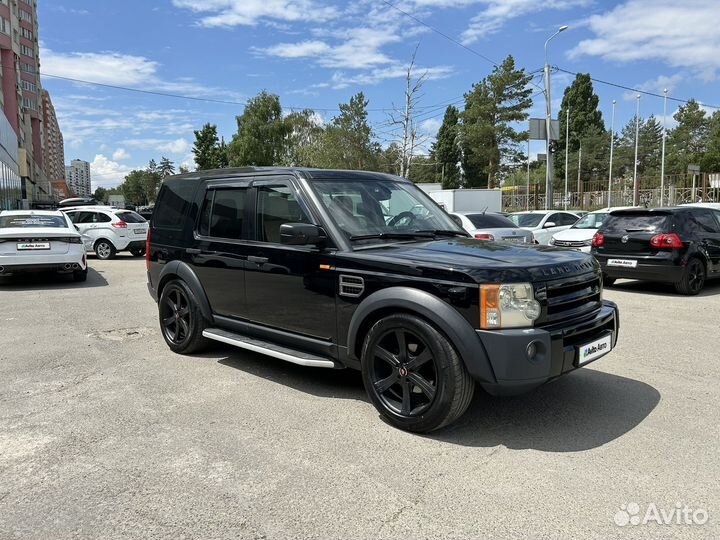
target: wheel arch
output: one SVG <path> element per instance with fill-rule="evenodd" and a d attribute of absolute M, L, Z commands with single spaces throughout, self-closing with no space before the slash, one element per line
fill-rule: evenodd
<path fill-rule="evenodd" d="M 98 242 L 105 241 L 111 244 L 116 251 L 120 251 L 119 250 L 115 243 L 109 238 L 105 236 L 101 236 L 93 240 L 93 250 L 95 250 L 97 246 Z"/>
<path fill-rule="evenodd" d="M 192 292 L 204 317 L 209 321 L 213 321 L 212 311 L 207 296 L 199 278 L 189 265 L 181 261 L 171 261 L 164 266 L 158 279 L 157 294 L 158 299 L 161 297 L 164 286 L 173 279 L 180 279 L 185 282 Z"/>
<path fill-rule="evenodd" d="M 354 360 L 359 361 L 363 341 L 372 324 L 389 314 L 407 313 L 419 316 L 434 326 L 448 338 L 457 351 L 466 367 L 474 379 L 492 383 L 497 382 L 486 352 L 474 328 L 451 306 L 437 297 L 425 291 L 408 287 L 390 287 L 376 292 L 364 299 L 356 309 L 349 326 L 347 338 L 348 355 Z"/>

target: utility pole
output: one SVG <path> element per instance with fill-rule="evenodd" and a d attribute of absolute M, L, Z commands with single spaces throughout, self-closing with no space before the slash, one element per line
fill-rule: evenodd
<path fill-rule="evenodd" d="M 665 163 L 666 141 L 667 134 L 666 131 L 667 100 L 668 88 L 664 89 L 663 129 L 662 140 L 661 174 L 661 186 L 659 206 L 662 207 L 664 199 L 665 179 Z"/>
<path fill-rule="evenodd" d="M 566 112 L 566 137 L 565 160 L 565 183 L 564 206 L 564 210 L 568 210 L 568 170 L 569 136 L 569 117 L 570 111 L 569 106 Z"/>
<path fill-rule="evenodd" d="M 637 176 L 638 160 L 639 127 L 640 117 L 640 101 L 641 95 L 637 93 L 636 100 L 637 98 L 636 119 L 635 146 L 635 156 L 633 180 L 633 205 L 638 207 L 639 203 L 639 189 Z"/>
<path fill-rule="evenodd" d="M 581 169 L 582 147 L 582 143 L 580 143 L 578 154 L 578 164 L 577 187 L 577 191 L 579 195 L 580 201 L 580 208 L 583 209 L 584 207 L 584 199 L 582 187 L 581 174 Z"/>
<path fill-rule="evenodd" d="M 564 25 L 559 28 L 557 32 L 547 39 L 544 46 L 545 58 L 545 67 L 544 65 L 545 81 L 546 113 L 546 154 L 547 158 L 546 165 L 546 188 L 545 209 L 547 210 L 549 206 L 554 208 L 553 193 L 553 183 L 554 177 L 550 150 L 552 117 L 551 104 L 550 66 L 548 62 L 548 58 L 547 51 L 549 42 L 560 33 L 568 29 L 568 25 Z"/>
<path fill-rule="evenodd" d="M 608 208 L 611 208 L 612 181 L 613 163 L 614 141 L 614 130 L 615 114 L 616 100 L 612 100 L 611 133 L 610 156 L 609 172 L 608 189 Z"/>
<path fill-rule="evenodd" d="M 529 201 L 530 197 L 530 182 L 531 178 L 530 167 L 530 139 L 528 135 L 528 141 L 527 164 L 527 191 L 526 210 L 529 211 L 530 205 Z"/>

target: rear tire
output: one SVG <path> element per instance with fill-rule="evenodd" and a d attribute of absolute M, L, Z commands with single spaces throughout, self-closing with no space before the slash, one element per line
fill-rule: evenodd
<path fill-rule="evenodd" d="M 199 352 L 208 346 L 209 341 L 201 335 L 208 325 L 208 321 L 204 318 L 192 291 L 183 280 L 173 280 L 163 288 L 158 305 L 159 309 L 159 320 L 162 334 L 168 346 L 173 352 L 184 355 Z"/>
<path fill-rule="evenodd" d="M 96 255 L 98 259 L 103 260 L 109 260 L 115 257 L 117 251 L 114 245 L 110 241 L 106 240 L 100 240 L 95 243 L 94 250 Z"/>
<path fill-rule="evenodd" d="M 130 253 L 135 257 L 140 257 L 145 255 L 145 249 L 143 248 L 132 248 L 131 250 L 130 248 Z"/>
<path fill-rule="evenodd" d="M 373 325 L 364 340 L 361 357 L 362 378 L 367 392 L 373 404 L 383 417 L 394 427 L 413 432 L 429 432 L 446 426 L 458 419 L 467 409 L 473 397 L 475 384 L 450 341 L 433 326 L 426 321 L 414 315 L 402 313 L 385 317 Z"/>
<path fill-rule="evenodd" d="M 675 283 L 675 288 L 678 293 L 686 295 L 696 295 L 704 288 L 706 277 L 705 266 L 699 259 L 692 257 L 687 263 L 681 279 L 679 282 Z"/>
<path fill-rule="evenodd" d="M 86 267 L 84 270 L 80 270 L 76 271 L 73 272 L 73 280 L 76 282 L 84 282 L 87 280 L 88 274 L 88 270 Z"/>

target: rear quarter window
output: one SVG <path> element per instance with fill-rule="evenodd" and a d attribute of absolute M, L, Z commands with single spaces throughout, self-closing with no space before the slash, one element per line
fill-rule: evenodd
<path fill-rule="evenodd" d="M 116 215 L 118 218 L 128 223 L 145 223 L 146 221 L 142 216 L 134 212 L 130 211 L 123 212 L 117 212 Z"/>
<path fill-rule="evenodd" d="M 670 214 L 659 214 L 647 213 L 638 213 L 611 215 L 603 222 L 601 230 L 605 233 L 618 233 L 641 232 L 669 232 L 670 218 Z"/>
<path fill-rule="evenodd" d="M 163 186 L 157 203 L 154 210 L 152 224 L 154 228 L 178 229 L 182 229 L 184 220 L 193 202 L 194 196 L 197 186 L 197 182 L 189 179 L 179 179 L 165 182 Z"/>
<path fill-rule="evenodd" d="M 484 228 L 517 228 L 517 225 L 510 220 L 500 215 L 486 214 L 467 214 L 466 217 L 471 221 L 475 228 L 479 229 Z"/>

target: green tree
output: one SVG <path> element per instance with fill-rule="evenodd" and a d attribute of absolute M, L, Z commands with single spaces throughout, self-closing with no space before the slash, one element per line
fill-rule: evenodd
<path fill-rule="evenodd" d="M 638 175 L 647 176 L 659 176 L 661 167 L 662 127 L 660 123 L 653 115 L 646 119 L 640 118 L 638 130 L 638 150 L 637 167 Z M 632 117 L 622 129 L 615 151 L 614 168 L 619 174 L 629 178 L 633 176 L 635 168 L 635 145 L 636 117 Z"/>
<path fill-rule="evenodd" d="M 127 203 L 135 205 L 144 205 L 148 204 L 148 200 L 146 192 L 146 182 L 148 174 L 147 170 L 133 170 L 126 176 L 124 181 L 120 186 L 123 197 L 124 196 Z"/>
<path fill-rule="evenodd" d="M 323 132 L 321 121 L 313 110 L 307 109 L 302 111 L 289 113 L 285 119 L 285 125 L 286 139 L 280 164 L 287 166 L 311 167 L 315 165 L 315 150 Z"/>
<path fill-rule="evenodd" d="M 227 166 L 227 149 L 225 143 L 218 138 L 217 129 L 216 125 L 208 123 L 199 130 L 194 132 L 196 139 L 192 151 L 195 157 L 195 161 L 199 170 L 206 170 L 222 168 Z"/>
<path fill-rule="evenodd" d="M 701 163 L 701 170 L 705 172 L 714 173 L 720 173 L 720 111 L 715 111 L 708 121 L 707 148 Z"/>
<path fill-rule="evenodd" d="M 531 96 L 532 90 L 527 86 L 532 78 L 525 70 L 516 68 L 514 58 L 510 55 L 500 65 L 495 67 L 490 75 L 475 85 L 469 93 L 465 95 L 465 110 L 462 115 L 462 125 L 460 129 L 464 168 L 467 184 L 474 187 L 487 186 L 492 189 L 501 175 L 505 173 L 523 159 L 519 144 L 527 140 L 528 132 L 517 132 L 513 125 L 528 119 L 528 110 L 532 104 Z"/>
<path fill-rule="evenodd" d="M 287 132 L 287 126 L 283 118 L 279 96 L 263 91 L 248 101 L 243 114 L 237 117 L 238 130 L 228 148 L 229 163 L 233 166 L 270 166 L 280 163 L 283 157 Z"/>
<path fill-rule="evenodd" d="M 368 102 L 363 93 L 361 91 L 350 99 L 349 103 L 339 105 L 340 114 L 333 118 L 320 139 L 315 159 L 317 166 L 328 168 L 363 169 L 374 169 L 378 167 L 381 149 L 377 143 L 373 142 L 373 131 L 368 122 L 367 106 Z"/>
<path fill-rule="evenodd" d="M 159 166 L 158 165 L 157 171 L 161 179 L 163 179 L 167 177 L 175 174 L 175 167 L 173 162 L 164 156 L 162 156 Z"/>
<path fill-rule="evenodd" d="M 438 132 L 436 140 L 431 147 L 431 156 L 437 163 L 437 167 L 441 172 L 442 184 L 444 189 L 452 189 L 460 187 L 460 172 L 459 165 L 462 159 L 462 155 L 459 143 L 459 127 L 460 113 L 455 106 L 451 105 L 446 109 L 442 124 Z"/>
<path fill-rule="evenodd" d="M 601 156 L 604 150 L 609 150 L 609 136 L 606 132 L 601 111 L 598 109 L 599 99 L 594 90 L 590 74 L 578 74 L 572 84 L 565 89 L 559 114 L 560 134 L 557 142 L 556 151 L 553 155 L 556 177 L 564 178 L 567 123 L 567 111 L 570 111 L 569 139 L 568 146 L 569 153 L 576 156 L 581 145 L 583 146 L 583 154 L 589 157 L 588 169 L 598 169 L 601 163 L 594 163 L 596 156 Z M 607 143 L 602 142 L 604 137 L 608 139 Z"/>
<path fill-rule="evenodd" d="M 103 203 L 107 202 L 108 197 L 108 193 L 106 189 L 102 187 L 98 187 L 94 192 L 93 196 L 95 200 L 96 200 Z"/>
<path fill-rule="evenodd" d="M 415 183 L 430 183 L 439 182 L 440 176 L 437 171 L 438 165 L 432 156 L 414 155 L 407 178 L 411 180 Z"/>
<path fill-rule="evenodd" d="M 700 164 L 707 149 L 710 123 L 705 112 L 694 99 L 679 107 L 673 117 L 679 124 L 669 132 L 667 143 L 667 174 L 686 174 L 688 164 Z"/>

